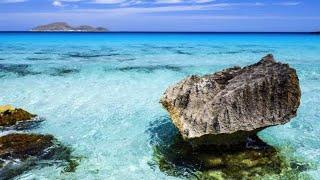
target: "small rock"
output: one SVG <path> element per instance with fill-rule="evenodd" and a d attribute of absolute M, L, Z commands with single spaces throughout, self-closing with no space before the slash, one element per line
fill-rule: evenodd
<path fill-rule="evenodd" d="M 43 121 L 35 115 L 28 112 L 22 109 L 18 108 L 14 108 L 13 106 L 9 105 L 3 105 L 5 106 L 0 106 L 0 128 L 6 128 L 10 127 L 15 126 L 16 129 L 23 129 L 31 126 L 35 124 L 32 123 Z"/>
<path fill-rule="evenodd" d="M 30 169 L 37 165 L 41 160 L 59 160 L 57 162 L 63 163 L 64 161 L 67 166 L 66 168 L 70 169 L 69 166 L 73 166 L 75 162 L 71 157 L 71 152 L 68 148 L 63 146 L 51 135 L 27 134 L 19 134 L 15 133 L 6 135 L 0 137 L 0 177 L 5 179 L 9 179 L 18 175 L 25 171 Z M 39 163 L 43 166 L 47 163 L 48 166 L 53 164 L 48 161 L 44 161 L 46 162 Z M 76 167 L 72 167 L 73 171 Z"/>

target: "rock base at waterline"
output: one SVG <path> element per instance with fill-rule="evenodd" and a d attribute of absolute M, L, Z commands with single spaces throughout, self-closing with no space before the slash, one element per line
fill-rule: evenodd
<path fill-rule="evenodd" d="M 277 179 L 281 178 L 294 179 L 309 178 L 301 172 L 310 168 L 310 165 L 292 161 L 289 161 L 282 157 L 276 149 L 264 143 L 256 137 L 252 138 L 245 144 L 231 147 L 211 145 L 195 149 L 188 143 L 182 140 L 181 136 L 177 136 L 171 145 L 166 145 L 162 144 L 154 146 L 154 152 L 153 165 L 165 173 L 171 176 L 192 178 L 199 179 L 260 179 L 264 177 L 272 177 Z"/>

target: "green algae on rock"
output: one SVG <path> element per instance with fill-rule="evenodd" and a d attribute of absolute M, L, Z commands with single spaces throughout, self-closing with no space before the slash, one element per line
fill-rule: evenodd
<path fill-rule="evenodd" d="M 153 163 L 158 166 L 160 170 L 171 176 L 192 178 L 197 179 L 260 179 L 264 177 L 272 177 L 277 179 L 281 178 L 300 179 L 307 179 L 310 178 L 302 173 L 304 171 L 310 169 L 310 165 L 301 162 L 289 161 L 282 156 L 276 149 L 264 143 L 256 137 L 255 137 L 245 144 L 229 147 L 212 145 L 199 147 L 195 149 L 188 143 L 183 140 L 179 134 L 171 145 L 158 144 L 154 146 L 154 150 Z"/>
<path fill-rule="evenodd" d="M 22 129 L 36 125 L 33 123 L 36 123 L 42 121 L 42 119 L 37 117 L 37 115 L 33 114 L 30 113 L 22 109 L 18 108 L 14 108 L 13 106 L 9 105 L 3 105 L 5 106 L 0 106 L 0 129 L 11 127 L 15 126 L 15 129 Z"/>
<path fill-rule="evenodd" d="M 45 166 L 52 165 L 58 163 L 66 166 L 69 171 L 75 171 L 77 164 L 75 161 L 74 157 L 71 156 L 71 151 L 69 147 L 64 146 L 55 139 L 52 135 L 30 134 L 19 134 L 15 133 L 6 135 L 0 137 L 0 176 L 6 179 L 14 177 L 26 171 L 31 169 L 36 166 Z"/>

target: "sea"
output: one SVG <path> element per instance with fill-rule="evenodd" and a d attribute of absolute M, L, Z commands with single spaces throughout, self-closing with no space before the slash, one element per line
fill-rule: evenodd
<path fill-rule="evenodd" d="M 159 103 L 160 97 L 169 86 L 192 74 L 202 75 L 215 72 L 233 66 L 245 66 L 256 62 L 268 54 L 273 54 L 277 61 L 288 64 L 297 70 L 302 92 L 301 104 L 296 117 L 287 124 L 268 128 L 259 133 L 259 137 L 269 144 L 275 147 L 285 156 L 302 160 L 311 166 L 303 172 L 315 179 L 320 179 L 320 36 L 304 33 L 110 33 L 42 33 L 20 32 L 0 32 L 0 105 L 10 104 L 36 114 L 45 119 L 38 128 L 24 130 L 29 133 L 52 134 L 60 142 L 72 149 L 72 154 L 80 159 L 74 172 L 64 172 L 62 165 L 40 166 L 24 172 L 14 179 L 182 179 L 187 178 L 182 176 L 173 176 L 161 171 L 154 161 L 154 146 L 165 138 L 170 138 L 177 130 L 173 126 L 167 113 Z"/>

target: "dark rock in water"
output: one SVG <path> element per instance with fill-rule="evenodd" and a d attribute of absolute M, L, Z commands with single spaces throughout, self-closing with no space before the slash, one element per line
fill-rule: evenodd
<path fill-rule="evenodd" d="M 49 75 L 54 76 L 65 76 L 71 74 L 79 73 L 81 71 L 77 69 L 61 68 L 54 68 L 54 72 Z"/>
<path fill-rule="evenodd" d="M 29 170 L 35 166 L 40 165 L 51 165 L 50 163 L 58 162 L 62 163 L 63 161 L 67 166 L 70 166 L 74 171 L 74 161 L 71 157 L 71 152 L 68 148 L 61 145 L 54 137 L 50 135 L 28 134 L 8 134 L 0 137 L 0 178 L 8 179 L 18 175 L 22 173 L 27 170 Z M 47 160 L 44 162 L 39 163 L 42 160 Z M 49 162 L 48 160 L 53 160 L 53 162 Z"/>
<path fill-rule="evenodd" d="M 181 71 L 182 69 L 181 67 L 169 65 L 152 65 L 150 66 L 136 66 L 122 67 L 117 69 L 117 70 L 126 72 L 127 71 L 135 71 L 140 72 L 151 73 L 158 70 L 164 70 L 177 71 Z"/>
<path fill-rule="evenodd" d="M 176 137 L 171 145 L 163 144 L 154 146 L 154 153 L 153 162 L 158 166 L 160 170 L 171 176 L 182 177 L 193 179 L 261 179 L 273 177 L 273 179 L 300 179 L 307 176 L 302 173 L 312 168 L 310 164 L 294 160 L 290 160 L 283 158 L 276 149 L 264 143 L 258 139 L 256 142 L 251 142 L 253 146 L 252 147 L 240 146 L 236 146 L 231 149 L 229 148 L 221 148 L 221 146 L 211 145 L 206 146 L 199 149 L 195 149 L 187 142 L 183 141 L 181 137 Z M 153 163 L 149 164 L 153 167 Z"/>
<path fill-rule="evenodd" d="M 38 72 L 34 72 L 29 70 L 30 65 L 26 64 L 0 64 L 0 72 L 8 73 L 12 73 L 17 75 L 20 76 L 34 75 L 41 74 Z"/>
<path fill-rule="evenodd" d="M 213 74 L 206 75 L 202 77 L 193 75 L 168 88 L 161 99 L 162 105 L 169 113 L 173 122 L 178 129 L 185 140 L 190 140 L 193 145 L 211 144 L 222 145 L 227 145 L 238 144 L 246 141 L 248 137 L 253 136 L 259 131 L 267 127 L 282 124 L 289 122 L 291 118 L 295 117 L 299 106 L 301 93 L 299 85 L 299 80 L 295 70 L 286 64 L 275 62 L 272 55 L 268 55 L 257 63 L 243 68 L 237 67 L 230 68 Z"/>
<path fill-rule="evenodd" d="M 0 106 L 0 129 L 11 129 L 9 128 L 18 129 L 23 129 L 31 127 L 37 124 L 42 121 L 42 119 L 35 115 L 28 112 L 24 110 L 19 108 L 15 108 L 9 105 L 4 105 L 6 106 Z"/>
<path fill-rule="evenodd" d="M 10 158 L 19 159 L 25 159 L 31 156 L 41 156 L 45 154 L 45 150 L 50 147 L 53 146 L 54 142 L 53 144 L 54 137 L 50 135 L 45 135 L 25 134 L 11 134 L 4 136 L 0 137 L 0 156 L 2 159 L 10 157 Z"/>

